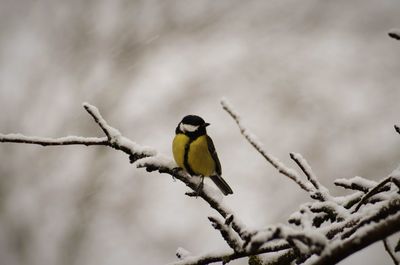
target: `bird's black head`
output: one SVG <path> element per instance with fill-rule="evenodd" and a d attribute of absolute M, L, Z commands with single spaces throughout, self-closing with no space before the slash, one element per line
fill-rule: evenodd
<path fill-rule="evenodd" d="M 178 125 L 175 131 L 177 133 L 175 134 L 181 133 L 185 134 L 191 138 L 196 138 L 199 136 L 206 134 L 206 127 L 211 124 L 205 122 L 201 117 L 194 115 L 186 115 Z"/>

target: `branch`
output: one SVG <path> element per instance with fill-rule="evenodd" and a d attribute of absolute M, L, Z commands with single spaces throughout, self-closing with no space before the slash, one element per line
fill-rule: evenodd
<path fill-rule="evenodd" d="M 293 250 L 291 250 L 289 245 L 285 243 L 281 243 L 272 245 L 264 246 L 255 251 L 251 252 L 236 252 L 232 251 L 220 253 L 212 254 L 208 254 L 196 256 L 187 256 L 181 259 L 180 261 L 169 264 L 172 265 L 203 265 L 212 263 L 217 262 L 222 262 L 225 264 L 231 261 L 241 258 L 246 257 L 250 257 L 256 255 L 268 253 L 276 253 L 278 256 L 275 262 L 267 263 L 270 265 L 289 264 L 295 257 Z M 280 263 L 283 259 L 290 262 Z"/>
<path fill-rule="evenodd" d="M 0 134 L 0 142 L 35 144 L 45 146 L 72 145 L 101 145 L 111 147 L 117 150 L 124 152 L 129 155 L 131 163 L 136 162 L 136 167 L 144 167 L 148 171 L 158 171 L 161 173 L 166 173 L 183 182 L 194 191 L 198 191 L 199 178 L 192 177 L 182 170 L 176 167 L 176 164 L 171 159 L 159 154 L 152 148 L 139 145 L 125 137 L 116 129 L 110 126 L 101 115 L 97 108 L 85 102 L 83 106 L 88 113 L 92 116 L 94 120 L 100 127 L 106 136 L 101 138 L 91 137 L 87 137 L 71 136 L 59 138 L 53 138 L 31 137 L 20 134 L 7 134 L 9 135 Z M 198 195 L 203 199 L 213 208 L 225 218 L 229 215 L 233 215 L 232 211 L 222 203 L 220 194 L 206 184 L 203 189 Z M 245 226 L 236 218 L 232 222 L 232 227 L 241 237 L 246 234 Z"/>
<path fill-rule="evenodd" d="M 290 217 L 289 222 L 301 226 L 295 229 L 288 226 L 280 225 L 261 230 L 249 232 L 246 227 L 222 201 L 223 197 L 220 192 L 205 183 L 202 190 L 198 190 L 201 181 L 199 177 L 189 175 L 186 171 L 177 167 L 175 162 L 169 157 L 159 154 L 152 148 L 139 145 L 125 137 L 116 129 L 110 126 L 104 119 L 97 108 L 87 103 L 82 104 L 85 109 L 99 126 L 104 133 L 106 137 L 90 137 L 70 136 L 58 138 L 31 137 L 20 134 L 0 134 L 0 142 L 35 144 L 44 146 L 67 145 L 104 145 L 123 152 L 129 155 L 130 160 L 136 167 L 167 174 L 187 185 L 192 191 L 186 195 L 200 197 L 205 201 L 224 218 L 208 217 L 214 228 L 218 230 L 232 250 L 226 252 L 197 256 L 192 256 L 187 250 L 179 249 L 177 255 L 181 260 L 173 264 L 187 265 L 194 264 L 208 264 L 214 262 L 221 262 L 225 263 L 238 258 L 249 257 L 249 263 L 257 254 L 270 253 L 270 260 L 265 264 L 274 265 L 289 264 L 295 260 L 299 264 L 305 262 L 316 265 L 325 264 L 334 264 L 355 252 L 379 240 L 383 240 L 400 229 L 400 168 L 392 172 L 390 176 L 378 183 L 357 177 L 347 180 L 342 179 L 334 181 L 336 185 L 355 190 L 355 193 L 342 197 L 332 197 L 324 186 L 320 183 L 306 160 L 299 154 L 291 153 L 290 156 L 306 176 L 308 181 L 303 181 L 297 171 L 287 166 L 265 151 L 262 145 L 250 131 L 244 127 L 239 116 L 226 100 L 221 100 L 222 106 L 235 121 L 246 140 L 276 169 L 282 174 L 294 181 L 314 199 L 318 202 L 303 204 L 298 211 Z M 365 204 L 366 210 L 357 212 Z M 400 133 L 400 128 L 395 126 L 396 131 Z M 385 248 L 390 249 L 384 240 Z M 349 211 L 355 206 L 354 213 Z M 386 185 L 392 182 L 392 186 Z M 396 246 L 395 251 L 400 247 Z"/>
<path fill-rule="evenodd" d="M 20 134 L 0 134 L 0 142 L 9 143 L 15 143 L 34 144 L 44 146 L 48 146 L 71 145 L 83 145 L 87 146 L 96 145 L 101 145 L 110 146 L 108 140 L 104 137 L 100 138 L 94 137 L 89 137 L 69 136 L 58 138 L 50 138 L 31 136 L 27 136 Z"/>
<path fill-rule="evenodd" d="M 343 240 L 339 240 L 339 242 L 335 244 L 331 244 L 331 247 L 326 248 L 321 255 L 312 265 L 318 265 L 335 264 L 354 253 L 364 248 L 377 241 L 379 241 L 399 231 L 400 215 L 399 209 L 400 205 L 400 200 L 397 199 L 392 202 L 397 208 L 397 212 L 396 213 L 378 221 L 378 222 L 365 226 L 356 233 L 349 237 Z"/>
<path fill-rule="evenodd" d="M 248 129 L 243 125 L 241 119 L 239 115 L 227 100 L 228 99 L 222 99 L 221 104 L 223 108 L 234 120 L 237 124 L 239 128 L 241 133 L 250 144 L 269 162 L 272 166 L 278 170 L 278 172 L 288 177 L 298 184 L 301 188 L 311 194 L 314 191 L 312 187 L 306 183 L 301 180 L 299 175 L 297 171 L 293 169 L 288 167 L 273 156 L 269 154 L 263 149 L 263 145 L 257 140 L 255 135 Z"/>
<path fill-rule="evenodd" d="M 396 125 L 394 125 L 395 131 L 400 134 L 400 126 Z"/>
<path fill-rule="evenodd" d="M 392 251 L 389 245 L 389 243 L 386 237 L 384 240 L 383 238 L 383 241 L 384 247 L 386 251 L 391 258 L 393 262 L 395 265 L 399 265 L 399 261 L 397 259 L 395 255 Z"/>
<path fill-rule="evenodd" d="M 383 187 L 388 183 L 392 181 L 392 177 L 390 176 L 383 180 L 373 188 L 368 191 L 362 198 L 358 204 L 357 204 L 355 209 L 354 212 L 357 212 L 363 204 L 365 204 L 369 198 L 370 198 L 374 195 L 382 191 Z"/>
<path fill-rule="evenodd" d="M 314 194 L 311 194 L 311 197 L 318 200 L 323 201 L 332 200 L 332 199 L 327 188 L 322 185 L 318 180 L 311 167 L 308 163 L 306 159 L 304 159 L 302 155 L 298 153 L 290 153 L 290 156 L 292 160 L 294 160 L 306 176 L 308 180 L 313 186 L 315 190 Z"/>
<path fill-rule="evenodd" d="M 388 33 L 389 36 L 394 39 L 399 40 L 400 40 L 400 30 L 398 29 L 391 29 Z"/>
<path fill-rule="evenodd" d="M 233 215 L 230 215 L 226 218 L 225 223 L 220 221 L 218 218 L 214 217 L 208 217 L 212 225 L 215 229 L 219 230 L 222 236 L 227 243 L 234 251 L 235 252 L 239 252 L 243 251 L 243 241 L 238 237 L 236 233 L 233 233 L 231 226 L 230 226 L 233 220 Z"/>
<path fill-rule="evenodd" d="M 107 138 L 110 142 L 114 137 L 118 137 L 122 134 L 116 129 L 108 125 L 107 123 L 100 114 L 100 113 L 97 107 L 93 106 L 86 102 L 84 104 L 83 102 L 83 106 L 88 113 L 92 116 L 95 121 L 101 128 L 107 137 Z"/>

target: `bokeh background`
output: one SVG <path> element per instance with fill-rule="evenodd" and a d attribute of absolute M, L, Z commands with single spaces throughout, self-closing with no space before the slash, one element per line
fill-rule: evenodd
<path fill-rule="evenodd" d="M 211 124 L 209 132 L 217 146 L 225 177 L 236 193 L 224 200 L 249 227 L 257 228 L 284 221 L 308 197 L 296 185 L 273 170 L 243 138 L 232 120 L 219 105 L 220 97 L 226 96 L 241 114 L 248 127 L 256 133 L 268 151 L 290 165 L 289 151 L 301 152 L 324 183 L 335 195 L 346 194 L 333 186 L 334 179 L 360 176 L 377 180 L 389 174 L 400 161 L 400 136 L 393 131 L 393 124 L 400 122 L 400 43 L 387 37 L 387 30 L 400 25 L 400 2 L 395 0 L 339 0 L 335 1 L 305 0 L 240 1 L 236 0 L 211 1 L 113 0 L 70 1 L 54 0 L 0 0 L 0 132 L 55 137 L 70 135 L 102 136 L 102 132 L 82 108 L 82 102 L 86 101 L 97 106 L 110 124 L 138 143 L 151 146 L 168 155 L 175 127 L 183 116 L 190 113 L 200 115 Z M 0 143 L 0 265 L 38 264 L 86 265 L 164 264 L 175 260 L 176 247 L 183 247 L 195 254 L 227 249 L 226 244 L 208 222 L 207 216 L 215 214 L 202 200 L 184 197 L 185 186 L 166 175 L 145 172 L 130 165 L 125 155 L 103 147 L 44 147 Z M 380 242 L 345 260 L 339 264 L 391 264 Z M 245 259 L 231 264 L 247 264 Z"/>

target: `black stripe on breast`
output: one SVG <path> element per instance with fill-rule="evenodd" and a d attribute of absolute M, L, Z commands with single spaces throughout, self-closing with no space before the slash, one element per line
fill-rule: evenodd
<path fill-rule="evenodd" d="M 187 172 L 191 175 L 196 175 L 190 166 L 188 161 L 188 157 L 190 146 L 190 145 L 193 141 L 193 139 L 188 139 L 190 140 L 186 143 L 184 153 L 184 165 Z"/>

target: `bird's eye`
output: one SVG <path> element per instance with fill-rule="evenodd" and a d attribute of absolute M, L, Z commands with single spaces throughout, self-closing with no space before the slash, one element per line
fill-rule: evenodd
<path fill-rule="evenodd" d="M 181 123 L 180 126 L 181 131 L 186 132 L 194 132 L 200 127 L 198 126 L 188 124 Z"/>

